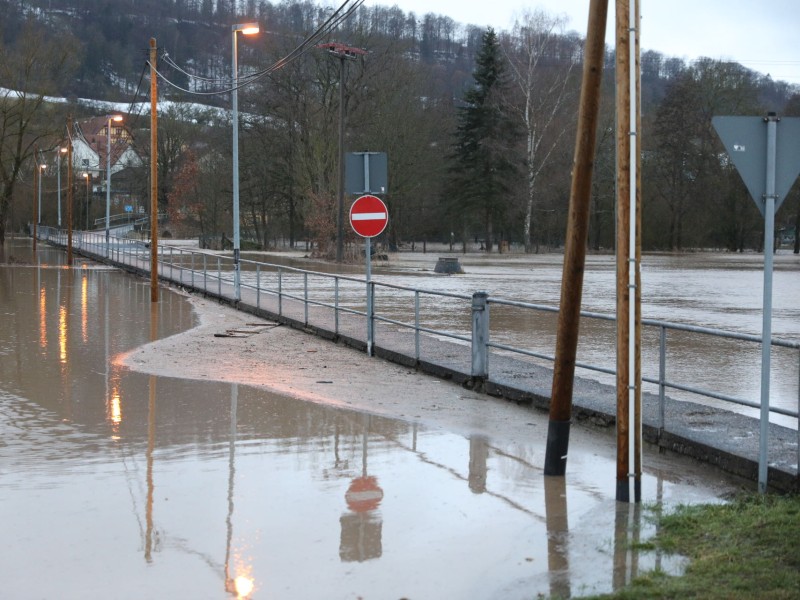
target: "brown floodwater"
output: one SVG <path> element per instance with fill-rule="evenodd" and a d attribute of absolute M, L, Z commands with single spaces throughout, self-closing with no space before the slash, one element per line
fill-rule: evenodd
<path fill-rule="evenodd" d="M 576 428 L 567 478 L 543 478 L 544 442 L 533 434 L 522 439 L 494 438 L 421 426 L 412 420 L 388 418 L 295 399 L 244 386 L 148 376 L 121 368 L 116 358 L 140 344 L 191 328 L 196 322 L 187 300 L 166 290 L 155 307 L 150 305 L 149 282 L 86 262 L 66 269 L 62 252 L 40 247 L 37 261 L 31 261 L 24 245 L 10 248 L 15 261 L 0 265 L 0 505 L 3 543 L 0 547 L 0 597 L 12 599 L 270 598 L 285 599 L 385 598 L 512 599 L 551 595 L 572 597 L 615 589 L 642 571 L 658 567 L 676 574 L 684 567 L 683 559 L 633 549 L 631 544 L 655 533 L 643 508 L 614 502 L 614 437 Z M 644 499 L 666 505 L 718 500 L 736 484 L 687 460 L 649 455 L 642 483 Z M 547 430 L 542 416 L 522 411 L 535 433 Z"/>

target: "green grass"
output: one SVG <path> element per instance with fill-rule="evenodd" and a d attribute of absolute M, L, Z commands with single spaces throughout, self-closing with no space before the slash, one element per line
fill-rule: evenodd
<path fill-rule="evenodd" d="M 700 599 L 741 600 L 764 599 L 777 600 L 800 599 L 800 496 L 746 495 L 725 504 L 684 506 L 670 514 L 659 517 L 659 529 L 655 539 L 647 541 L 647 547 L 687 556 L 691 562 L 684 576 L 677 577 L 652 572 L 636 579 L 628 586 L 614 593 L 595 597 L 608 600 L 677 599 L 696 598 Z"/>

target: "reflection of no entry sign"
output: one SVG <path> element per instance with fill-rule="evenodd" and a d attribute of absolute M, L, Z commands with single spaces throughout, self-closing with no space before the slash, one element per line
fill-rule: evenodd
<path fill-rule="evenodd" d="M 383 201 L 376 197 L 371 195 L 364 195 L 355 200 L 350 209 L 350 220 L 353 230 L 359 235 L 366 238 L 374 237 L 383 232 L 387 225 L 388 221 L 388 211 L 386 206 Z"/>

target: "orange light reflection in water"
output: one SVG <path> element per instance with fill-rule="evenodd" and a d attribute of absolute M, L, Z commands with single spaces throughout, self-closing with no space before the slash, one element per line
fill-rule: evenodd
<path fill-rule="evenodd" d="M 120 393 L 117 387 L 112 388 L 111 397 L 108 404 L 107 411 L 107 417 L 110 422 L 112 427 L 112 431 L 116 434 L 119 432 L 119 427 L 122 421 L 123 416 L 122 414 Z M 115 435 L 113 439 L 118 439 Z"/>
<path fill-rule="evenodd" d="M 39 332 L 40 336 L 39 341 L 41 349 L 46 349 L 47 345 L 46 307 L 46 292 L 44 287 L 40 288 L 39 305 L 40 320 L 39 325 L 40 330 Z"/>
<path fill-rule="evenodd" d="M 62 365 L 66 364 L 67 360 L 67 311 L 65 306 L 59 306 L 59 358 Z"/>
<path fill-rule="evenodd" d="M 87 344 L 88 341 L 88 281 L 87 272 L 84 270 L 81 283 L 81 321 L 82 341 Z"/>

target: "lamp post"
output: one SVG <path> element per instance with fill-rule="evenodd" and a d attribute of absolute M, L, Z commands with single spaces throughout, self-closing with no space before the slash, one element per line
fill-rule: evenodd
<path fill-rule="evenodd" d="M 42 181 L 46 165 L 42 163 L 38 165 L 39 170 L 38 185 L 38 191 L 37 189 L 38 197 L 38 215 L 37 217 L 38 225 L 41 225 L 42 215 Z"/>
<path fill-rule="evenodd" d="M 110 228 L 110 204 L 111 152 L 111 127 L 112 121 L 117 122 L 121 122 L 124 118 L 120 115 L 109 115 L 107 118 L 107 146 L 106 151 L 107 155 L 106 184 L 106 208 L 105 231 L 105 248 L 106 258 L 109 254 Z"/>
<path fill-rule="evenodd" d="M 86 225 L 85 228 L 87 232 L 89 229 L 89 190 L 91 178 L 90 174 L 87 172 L 83 172 L 82 176 L 85 178 L 86 184 L 86 189 L 85 212 L 85 221 Z"/>
<path fill-rule="evenodd" d="M 232 97 L 232 120 L 233 142 L 232 166 L 233 176 L 233 234 L 234 268 L 234 295 L 237 302 L 241 299 L 240 288 L 240 235 L 239 212 L 239 168 L 238 145 L 238 59 L 237 44 L 237 33 L 240 32 L 245 35 L 251 35 L 260 32 L 259 23 L 246 23 L 232 25 L 232 72 L 233 76 Z"/>
<path fill-rule="evenodd" d="M 57 222 L 59 229 L 62 223 L 61 214 L 61 155 L 67 153 L 68 149 L 65 147 L 60 147 L 57 156 L 57 210 Z"/>

